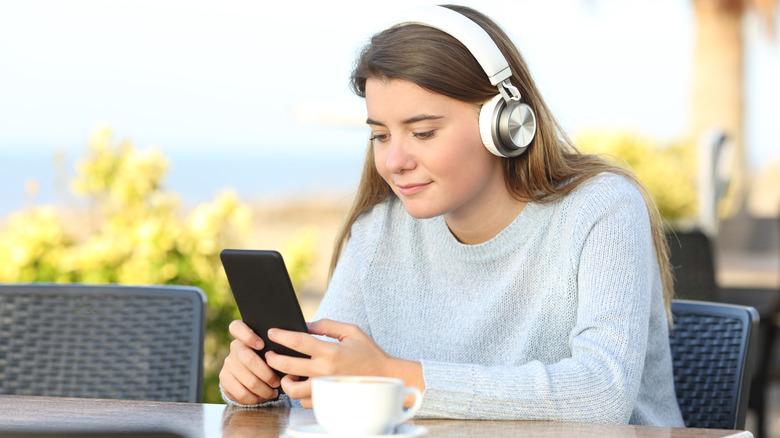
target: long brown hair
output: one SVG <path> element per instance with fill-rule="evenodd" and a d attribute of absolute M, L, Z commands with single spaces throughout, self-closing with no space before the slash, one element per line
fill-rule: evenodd
<path fill-rule="evenodd" d="M 649 214 L 656 255 L 660 271 L 668 317 L 671 322 L 670 302 L 673 296 L 673 279 L 668 257 L 669 252 L 659 212 L 651 196 L 633 173 L 615 165 L 596 155 L 583 154 L 578 151 L 554 117 L 542 98 L 520 53 L 508 37 L 494 21 L 469 7 L 448 5 L 444 6 L 460 13 L 478 24 L 489 34 L 509 63 L 512 74 L 512 84 L 517 87 L 524 101 L 532 107 L 537 119 L 537 132 L 532 144 L 524 154 L 514 158 L 502 158 L 505 182 L 510 192 L 519 200 L 538 202 L 551 202 L 567 195 L 587 180 L 603 172 L 610 172 L 624 176 L 636 185 L 644 197 Z M 366 79 L 373 78 L 407 80 L 433 92 L 473 104 L 482 104 L 497 94 L 497 89 L 489 81 L 481 66 L 465 46 L 448 34 L 427 26 L 410 24 L 390 28 L 375 34 L 358 57 L 351 76 L 351 87 L 358 96 L 365 97 Z M 351 228 L 357 217 L 390 196 L 395 196 L 375 168 L 373 146 L 369 144 L 356 196 L 335 243 L 330 268 L 331 276 L 342 250 L 350 236 Z"/>

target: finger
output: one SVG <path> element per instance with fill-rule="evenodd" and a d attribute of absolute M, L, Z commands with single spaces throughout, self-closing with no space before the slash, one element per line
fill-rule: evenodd
<path fill-rule="evenodd" d="M 270 340 L 298 352 L 311 356 L 318 351 L 323 341 L 319 340 L 307 333 L 274 328 L 268 331 L 268 336 Z"/>
<path fill-rule="evenodd" d="M 310 333 L 314 335 L 321 335 L 340 340 L 354 336 L 362 331 L 357 325 L 340 322 L 328 319 L 323 319 L 313 322 L 312 322 L 307 325 Z"/>
<path fill-rule="evenodd" d="M 251 405 L 259 403 L 260 397 L 250 391 L 237 380 L 233 374 L 227 372 L 223 369 L 219 375 L 220 384 L 222 391 L 227 398 L 240 404 Z"/>
<path fill-rule="evenodd" d="M 311 379 L 301 381 L 299 377 L 295 375 L 288 375 L 281 380 L 282 387 L 285 393 L 292 398 L 297 399 L 302 401 L 311 398 Z"/>
<path fill-rule="evenodd" d="M 233 337 L 251 348 L 258 350 L 262 349 L 264 347 L 264 343 L 260 337 L 248 326 L 242 320 L 233 320 L 229 326 L 229 331 Z"/>
<path fill-rule="evenodd" d="M 238 374 L 238 377 L 245 377 L 241 382 L 251 382 L 250 376 L 245 376 L 245 373 L 257 378 L 270 387 L 274 388 L 279 387 L 280 383 L 279 378 L 270 366 L 258 355 L 256 351 L 246 346 L 238 340 L 233 340 L 230 345 L 231 352 L 226 361 L 227 364 L 229 359 L 239 362 L 241 366 L 236 365 L 231 368 Z"/>
<path fill-rule="evenodd" d="M 301 376 L 315 376 L 322 375 L 326 372 L 320 368 L 316 368 L 313 360 L 309 358 L 302 358 L 284 355 L 283 355 L 270 351 L 265 354 L 265 359 L 268 365 L 274 369 L 278 370 L 283 373 L 290 375 Z"/>
<path fill-rule="evenodd" d="M 248 405 L 256 404 L 266 400 L 278 397 L 278 390 L 269 387 L 250 374 L 246 374 L 239 371 L 238 374 L 244 374 L 240 379 L 228 363 L 221 371 L 219 375 L 220 383 L 225 394 L 229 399 L 241 404 Z"/>
<path fill-rule="evenodd" d="M 239 364 L 234 366 L 230 366 L 228 370 L 242 385 L 250 391 L 265 398 L 274 398 L 273 389 L 278 387 L 278 380 L 268 379 L 273 381 L 268 382 L 253 372 L 243 364 Z"/>

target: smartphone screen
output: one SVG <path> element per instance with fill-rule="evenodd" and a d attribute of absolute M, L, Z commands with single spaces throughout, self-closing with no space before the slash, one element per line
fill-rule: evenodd
<path fill-rule="evenodd" d="M 267 332 L 271 327 L 303 332 L 307 332 L 307 326 L 281 254 L 277 251 L 265 250 L 247 250 L 225 249 L 219 254 L 231 289 L 242 319 L 264 342 L 265 347 L 257 353 L 264 358 L 266 352 L 270 350 L 283 355 L 308 358 L 308 356 L 268 340 Z M 280 377 L 285 374 L 276 371 Z"/>

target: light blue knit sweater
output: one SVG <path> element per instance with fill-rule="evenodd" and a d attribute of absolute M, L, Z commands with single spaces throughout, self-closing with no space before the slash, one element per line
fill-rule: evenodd
<path fill-rule="evenodd" d="M 684 426 L 674 393 L 668 336 L 668 326 L 647 211 L 641 194 L 627 179 L 606 173 L 587 182 L 566 197 L 551 203 L 529 203 L 509 226 L 488 242 L 476 245 L 460 244 L 449 231 L 443 217 L 421 220 L 409 217 L 399 199 L 392 197 L 357 219 L 316 317 L 358 324 L 390 355 L 421 362 L 426 386 L 418 416 L 483 419 L 528 419 Z"/>

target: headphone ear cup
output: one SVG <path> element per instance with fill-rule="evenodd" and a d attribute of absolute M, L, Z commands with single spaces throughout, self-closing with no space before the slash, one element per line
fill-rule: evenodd
<path fill-rule="evenodd" d="M 522 154 L 532 142 L 536 131 L 536 117 L 530 106 L 522 102 L 512 102 L 507 104 L 500 93 L 483 105 L 480 111 L 479 121 L 481 137 L 484 145 L 492 154 L 502 157 L 516 157 Z"/>
<path fill-rule="evenodd" d="M 497 120 L 496 113 L 500 112 L 498 106 L 505 105 L 501 94 L 495 96 L 481 107 L 479 117 L 479 125 L 481 138 L 484 145 L 488 151 L 497 156 L 502 157 L 507 156 L 499 149 L 500 139 L 496 134 L 498 133 L 497 126 Z"/>
<path fill-rule="evenodd" d="M 517 156 L 523 153 L 533 140 L 536 132 L 536 118 L 534 113 L 530 106 L 523 102 L 510 102 L 501 112 L 498 123 L 499 136 L 506 147 L 514 150 L 510 156 Z"/>

